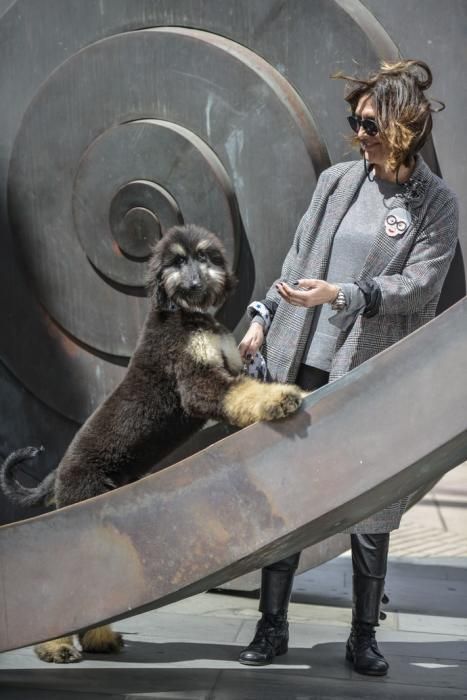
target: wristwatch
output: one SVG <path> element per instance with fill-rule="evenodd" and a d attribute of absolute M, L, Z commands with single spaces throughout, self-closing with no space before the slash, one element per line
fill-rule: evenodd
<path fill-rule="evenodd" d="M 340 287 L 337 294 L 337 295 L 333 302 L 332 301 L 331 306 L 332 310 L 336 311 L 340 311 L 344 309 L 347 305 L 346 298 L 342 289 Z"/>

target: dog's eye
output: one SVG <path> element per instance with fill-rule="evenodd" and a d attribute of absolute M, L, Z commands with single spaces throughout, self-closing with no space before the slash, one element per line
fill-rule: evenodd
<path fill-rule="evenodd" d="M 173 263 L 174 265 L 179 267 L 186 263 L 187 262 L 187 258 L 186 257 L 181 255 L 177 255 L 174 260 Z"/>
<path fill-rule="evenodd" d="M 215 251 L 211 251 L 210 255 L 210 259 L 211 263 L 215 265 L 220 267 L 224 267 L 225 263 L 223 256 L 219 253 Z"/>

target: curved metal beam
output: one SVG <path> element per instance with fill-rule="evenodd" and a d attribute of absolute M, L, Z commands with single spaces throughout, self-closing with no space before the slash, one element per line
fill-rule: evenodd
<path fill-rule="evenodd" d="M 161 606 L 202 591 L 325 538 L 362 519 L 457 465 L 467 457 L 467 390 L 467 297 L 435 320 L 339 380 L 310 395 L 301 411 L 285 421 L 257 424 L 224 439 L 173 466 L 114 492 L 32 519 L 0 528 L 1 585 L 2 597 L 0 650 L 12 649 Z"/>

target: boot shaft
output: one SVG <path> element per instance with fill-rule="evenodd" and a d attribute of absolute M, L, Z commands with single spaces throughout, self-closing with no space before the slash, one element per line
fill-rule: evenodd
<path fill-rule="evenodd" d="M 384 587 L 385 583 L 384 578 L 383 580 L 353 575 L 352 621 L 357 624 L 362 623 L 374 627 L 379 625 L 381 603 L 384 593 Z"/>
<path fill-rule="evenodd" d="M 262 569 L 261 589 L 259 609 L 261 613 L 276 615 L 287 613 L 289 603 L 292 590 L 294 577 L 298 564 L 300 554 L 296 554 L 282 560 Z"/>

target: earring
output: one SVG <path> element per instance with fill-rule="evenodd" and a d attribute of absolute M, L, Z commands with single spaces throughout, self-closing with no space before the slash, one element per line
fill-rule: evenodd
<path fill-rule="evenodd" d="M 367 179 L 371 182 L 373 182 L 375 178 L 375 173 L 373 174 L 373 178 L 370 177 L 371 167 L 371 165 L 369 169 L 368 164 L 366 158 L 364 158 L 364 166 L 365 172 Z"/>

